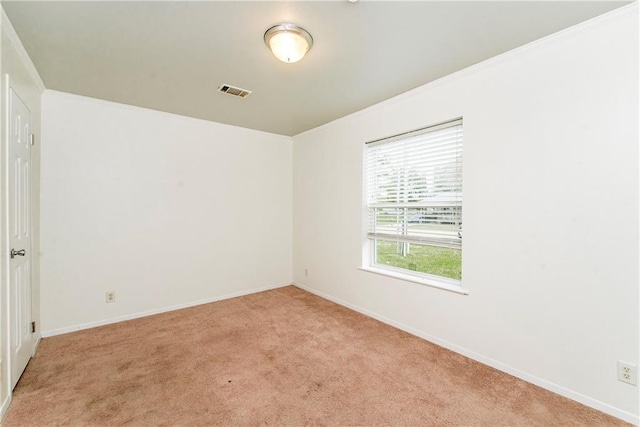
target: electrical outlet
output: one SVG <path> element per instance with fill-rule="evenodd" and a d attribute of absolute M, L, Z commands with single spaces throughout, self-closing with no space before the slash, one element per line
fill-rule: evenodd
<path fill-rule="evenodd" d="M 617 380 L 633 385 L 637 385 L 637 366 L 621 361 L 617 361 Z"/>
<path fill-rule="evenodd" d="M 305 268 L 305 277 L 308 277 L 308 270 L 309 269 Z"/>
<path fill-rule="evenodd" d="M 107 303 L 111 303 L 115 302 L 116 298 L 116 295 L 115 291 L 109 291 L 107 292 L 106 293 L 106 301 Z"/>

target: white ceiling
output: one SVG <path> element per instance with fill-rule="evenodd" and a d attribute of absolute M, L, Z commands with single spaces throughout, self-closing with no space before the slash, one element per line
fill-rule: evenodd
<path fill-rule="evenodd" d="M 353 5 L 345 0 L 326 2 L 198 2 L 176 1 L 113 2 L 109 1 L 73 2 L 1 2 L 47 88 L 285 135 L 293 135 L 323 124 L 481 61 L 628 3 L 608 1 L 503 1 L 493 2 L 361 1 Z M 301 62 L 292 65 L 279 62 L 264 45 L 263 34 L 270 26 L 284 21 L 293 22 L 305 27 L 314 37 L 314 47 Z M 244 100 L 215 92 L 221 82 L 254 91 Z"/>

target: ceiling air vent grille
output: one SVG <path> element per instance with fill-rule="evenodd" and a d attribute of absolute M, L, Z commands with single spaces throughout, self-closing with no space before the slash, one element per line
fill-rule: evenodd
<path fill-rule="evenodd" d="M 217 89 L 217 91 L 223 93 L 237 97 L 244 98 L 248 96 L 253 92 L 248 90 L 247 90 L 236 87 L 226 84 L 221 84 Z"/>

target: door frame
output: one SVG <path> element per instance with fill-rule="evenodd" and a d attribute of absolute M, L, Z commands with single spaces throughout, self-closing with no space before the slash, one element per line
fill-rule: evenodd
<path fill-rule="evenodd" d="M 8 168 L 9 162 L 8 148 L 9 134 L 8 126 L 9 118 L 9 98 L 10 78 L 9 74 L 3 74 L 1 78 L 2 104 L 2 116 L 0 120 L 3 125 L 0 146 L 0 152 L 1 160 L 0 169 L 2 173 L 0 179 L 0 203 L 1 207 L 0 218 L 0 232 L 1 238 L 0 263 L 1 267 L 0 284 L 0 358 L 2 380 L 0 394 L 2 398 L 2 414 L 4 415 L 10 404 L 12 395 L 11 382 L 10 348 L 10 332 L 9 293 L 9 234 L 8 214 L 9 184 L 8 180 L 9 174 Z"/>

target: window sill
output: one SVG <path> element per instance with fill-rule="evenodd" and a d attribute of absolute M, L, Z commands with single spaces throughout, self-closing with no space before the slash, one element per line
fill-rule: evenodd
<path fill-rule="evenodd" d="M 359 270 L 390 277 L 397 279 L 415 283 L 441 289 L 448 291 L 465 295 L 469 295 L 469 291 L 460 286 L 444 282 L 429 278 L 425 278 L 383 269 L 371 267 L 359 267 Z"/>

